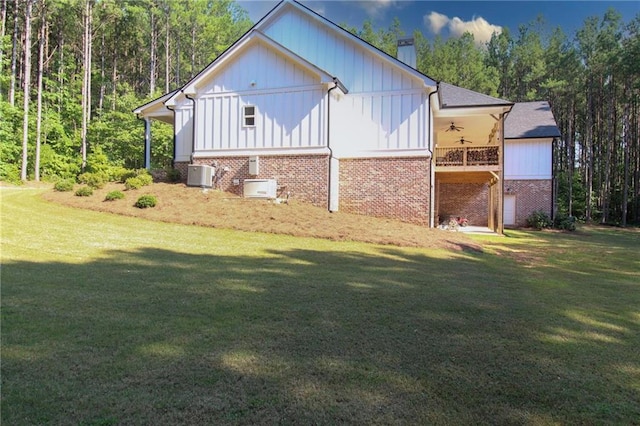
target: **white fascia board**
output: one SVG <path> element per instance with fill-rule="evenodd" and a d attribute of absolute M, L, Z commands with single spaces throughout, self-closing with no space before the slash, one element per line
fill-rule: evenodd
<path fill-rule="evenodd" d="M 145 117 L 151 111 L 153 111 L 164 108 L 165 102 L 177 93 L 179 91 L 174 91 L 165 94 L 147 103 L 140 106 L 133 110 L 133 113 Z"/>
<path fill-rule="evenodd" d="M 483 116 L 491 114 L 499 115 L 507 112 L 511 110 L 511 106 L 488 106 L 466 107 L 462 107 L 440 108 L 439 101 L 434 110 L 434 117 L 461 117 L 477 115 Z"/>
<path fill-rule="evenodd" d="M 284 0 L 277 6 L 266 16 L 253 27 L 259 30 L 268 26 L 287 8 L 293 8 L 314 20 L 324 26 L 332 28 L 336 34 L 349 42 L 354 43 L 374 54 L 379 57 L 392 66 L 400 68 L 411 75 L 415 79 L 422 82 L 427 87 L 436 87 L 437 82 L 397 59 L 380 50 L 332 22 L 328 19 L 307 8 L 296 2 Z"/>
<path fill-rule="evenodd" d="M 553 142 L 553 138 L 545 137 L 541 137 L 543 138 L 505 138 L 505 143 L 538 143 L 542 142 L 543 143 L 547 143 L 551 144 Z"/>
<path fill-rule="evenodd" d="M 198 150 L 193 153 L 193 158 L 229 157 L 240 157 L 260 155 L 261 156 L 273 156 L 296 155 L 328 155 L 332 152 L 325 146 L 320 147 L 298 148 L 279 148 L 239 149 L 217 150 Z"/>
<path fill-rule="evenodd" d="M 261 43 L 269 48 L 274 50 L 280 54 L 296 62 L 308 71 L 318 76 L 322 83 L 334 82 L 334 77 L 323 70 L 287 49 L 262 33 L 254 29 L 249 32 L 234 45 L 215 60 L 188 83 L 183 87 L 182 92 L 187 96 L 196 96 L 200 84 L 207 79 L 218 70 L 224 67 L 228 60 L 237 55 L 241 54 L 243 50 L 257 43 Z"/>

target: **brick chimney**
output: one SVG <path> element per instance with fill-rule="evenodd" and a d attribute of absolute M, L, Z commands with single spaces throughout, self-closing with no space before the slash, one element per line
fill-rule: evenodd
<path fill-rule="evenodd" d="M 403 39 L 398 39 L 397 44 L 397 59 L 401 61 L 412 68 L 416 69 L 417 63 L 417 56 L 413 38 L 407 38 Z"/>

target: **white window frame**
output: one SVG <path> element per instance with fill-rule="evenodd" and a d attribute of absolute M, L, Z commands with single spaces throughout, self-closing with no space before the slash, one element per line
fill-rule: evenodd
<path fill-rule="evenodd" d="M 256 106 L 254 105 L 244 105 L 242 108 L 242 123 L 243 127 L 255 127 L 256 119 Z M 248 113 L 248 109 L 252 109 L 252 114 Z M 251 124 L 248 123 L 251 122 Z"/>

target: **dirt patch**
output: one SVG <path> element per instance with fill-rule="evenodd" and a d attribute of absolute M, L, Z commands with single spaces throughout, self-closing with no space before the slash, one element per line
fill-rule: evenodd
<path fill-rule="evenodd" d="M 377 218 L 339 212 L 331 213 L 324 209 L 294 200 L 286 204 L 276 204 L 272 201 L 245 199 L 226 192 L 189 187 L 183 184 L 156 183 L 138 190 L 124 191 L 122 184 L 109 184 L 89 197 L 79 197 L 70 192 L 47 191 L 42 195 L 47 200 L 69 206 L 159 221 L 238 230 L 320 238 L 341 241 L 358 241 L 379 244 L 412 247 L 439 248 L 470 251 L 482 251 L 480 245 L 461 233 L 438 230 L 393 220 Z M 156 208 L 140 209 L 135 207 L 134 203 L 143 193 L 157 196 L 158 202 Z M 104 201 L 107 193 L 114 190 L 121 190 L 126 198 L 114 201 Z"/>

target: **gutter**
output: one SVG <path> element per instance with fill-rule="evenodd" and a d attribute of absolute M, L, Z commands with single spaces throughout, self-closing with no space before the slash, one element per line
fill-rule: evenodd
<path fill-rule="evenodd" d="M 331 125 L 330 126 L 331 120 L 331 92 L 341 86 L 344 87 L 339 81 L 335 76 L 333 79 L 333 86 L 327 90 L 327 138 L 326 136 L 327 143 L 327 147 L 329 151 L 328 176 L 327 211 L 332 212 L 331 208 L 332 184 L 332 169 L 333 151 L 330 145 Z"/>
<path fill-rule="evenodd" d="M 429 151 L 431 158 L 430 183 L 430 198 L 429 227 L 434 229 L 435 225 L 435 158 L 432 146 L 433 140 L 431 124 L 432 122 L 431 96 L 439 92 L 440 86 L 438 81 L 436 84 L 436 90 L 430 93 L 428 97 L 428 133 L 430 142 L 427 150 Z"/>
<path fill-rule="evenodd" d="M 173 145 L 172 164 L 172 169 L 175 169 L 176 158 L 177 152 L 177 144 L 175 132 L 176 119 L 175 118 L 175 109 L 172 108 L 164 104 L 166 108 L 174 113 L 174 122 L 172 128 L 173 126 Z"/>

